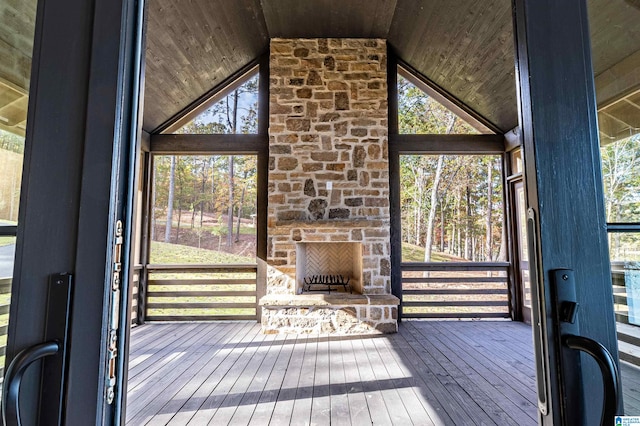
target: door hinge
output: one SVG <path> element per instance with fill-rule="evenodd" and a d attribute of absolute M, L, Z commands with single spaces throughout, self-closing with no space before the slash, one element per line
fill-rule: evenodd
<path fill-rule="evenodd" d="M 112 404 L 115 398 L 116 372 L 116 361 L 118 354 L 118 349 L 117 345 L 118 339 L 119 319 L 120 297 L 120 287 L 122 276 L 122 267 L 123 231 L 123 223 L 119 219 L 116 224 L 114 238 L 111 287 L 110 296 L 109 326 L 107 344 L 107 365 L 105 381 L 106 398 L 107 404 Z"/>

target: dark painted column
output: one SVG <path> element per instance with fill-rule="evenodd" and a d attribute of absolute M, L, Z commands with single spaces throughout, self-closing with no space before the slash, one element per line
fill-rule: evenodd
<path fill-rule="evenodd" d="M 546 380 L 547 414 L 541 416 L 542 424 L 599 424 L 602 405 L 602 376 L 592 359 L 562 351 L 555 317 L 557 307 L 552 295 L 552 270 L 566 268 L 574 271 L 578 304 L 578 321 L 580 334 L 600 342 L 617 358 L 617 345 L 600 162 L 595 99 L 586 4 L 585 0 L 514 0 L 514 21 L 516 38 L 519 102 L 524 149 L 528 206 L 535 217 L 535 238 L 530 234 L 530 239 L 536 242 L 537 262 L 531 261 L 532 277 L 539 276 L 531 285 L 538 290 L 539 312 L 533 312 L 534 339 L 537 343 L 536 359 L 546 361 L 538 367 L 538 384 Z"/>

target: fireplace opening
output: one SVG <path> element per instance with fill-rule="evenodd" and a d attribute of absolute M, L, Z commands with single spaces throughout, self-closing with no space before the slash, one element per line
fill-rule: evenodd
<path fill-rule="evenodd" d="M 362 244 L 355 242 L 301 242 L 296 244 L 296 272 L 297 294 L 319 292 L 333 293 L 337 292 L 357 294 L 362 294 Z"/>

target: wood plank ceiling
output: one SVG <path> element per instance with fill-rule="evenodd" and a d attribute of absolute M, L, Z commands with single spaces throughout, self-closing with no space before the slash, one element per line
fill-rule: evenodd
<path fill-rule="evenodd" d="M 506 131 L 518 125 L 517 113 L 511 4 L 510 0 L 459 0 L 455 2 L 418 0 L 245 0 L 236 2 L 199 0 L 174 5 L 171 0 L 153 0 L 149 4 L 147 83 L 144 124 L 145 130 L 152 132 L 241 67 L 267 49 L 269 37 L 383 37 L 405 62 L 502 130 Z M 635 125 L 639 114 L 633 110 L 636 98 L 628 99 L 614 109 L 603 107 L 640 88 L 640 81 L 637 77 L 640 61 L 640 27 L 636 25 L 640 11 L 625 0 L 589 0 L 594 63 L 604 140 L 610 140 Z M 620 62 L 634 54 L 639 58 L 624 66 Z M 622 88 L 620 80 L 623 71 L 627 77 Z"/>
<path fill-rule="evenodd" d="M 510 0 L 460 0 L 453 2 L 441 0 L 255 0 L 148 0 L 148 12 L 144 130 L 152 132 L 268 49 L 269 39 L 273 37 L 384 37 L 405 62 L 502 130 L 509 130 L 517 125 L 517 114 Z M 602 142 L 637 132 L 640 127 L 640 25 L 640 11 L 637 0 L 588 0 Z M 0 128 L 24 135 L 36 0 L 6 0 L 0 2 L 0 121 Z"/>

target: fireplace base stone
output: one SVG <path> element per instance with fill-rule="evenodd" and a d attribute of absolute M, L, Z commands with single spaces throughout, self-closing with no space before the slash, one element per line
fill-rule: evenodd
<path fill-rule="evenodd" d="M 288 333 L 295 334 L 309 334 L 313 333 L 332 334 L 385 334 L 397 332 L 397 308 L 400 300 L 392 295 L 359 295 L 343 293 L 334 294 L 315 294 L 287 295 L 273 294 L 265 296 L 259 301 L 262 308 L 262 332 L 266 334 Z"/>

